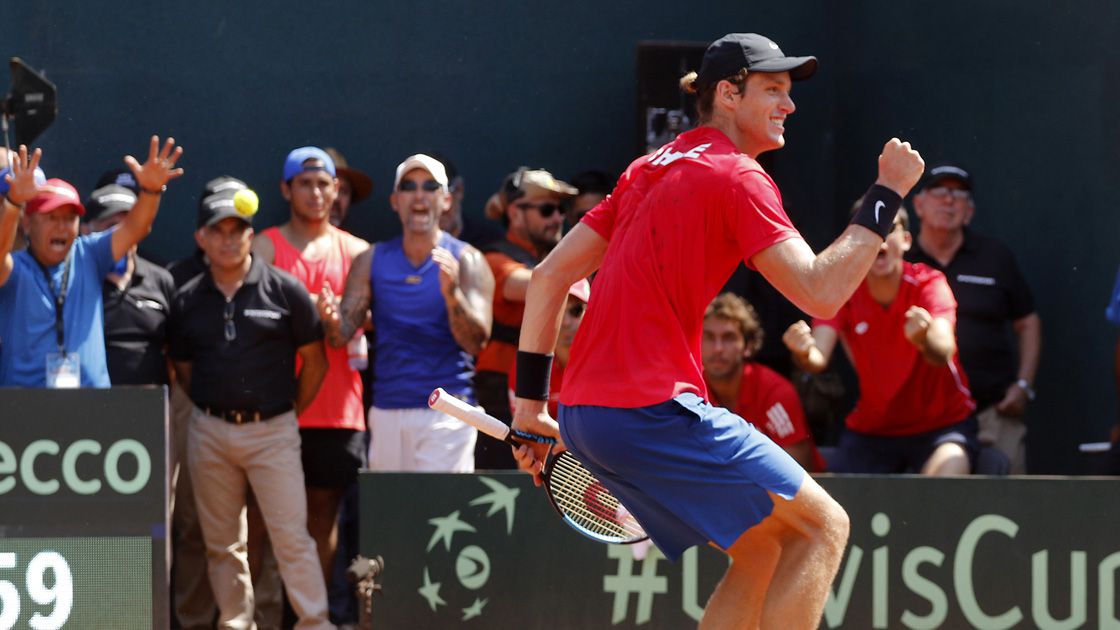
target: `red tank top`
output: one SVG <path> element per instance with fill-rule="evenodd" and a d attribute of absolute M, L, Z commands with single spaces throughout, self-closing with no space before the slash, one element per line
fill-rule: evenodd
<path fill-rule="evenodd" d="M 350 368 L 346 347 L 334 348 L 324 343 L 328 364 L 328 371 L 318 392 L 312 403 L 299 417 L 299 427 L 304 428 L 325 428 L 365 430 L 362 396 L 361 373 Z M 345 288 L 345 280 L 351 266 L 352 258 L 365 247 L 360 240 L 329 225 L 330 245 L 322 257 L 314 260 L 304 257 L 281 233 L 276 226 L 262 232 L 274 244 L 274 266 L 290 273 L 300 280 L 310 293 L 317 295 L 324 284 L 329 285 L 336 295 L 342 296 Z M 297 359 L 297 370 L 301 367 Z"/>

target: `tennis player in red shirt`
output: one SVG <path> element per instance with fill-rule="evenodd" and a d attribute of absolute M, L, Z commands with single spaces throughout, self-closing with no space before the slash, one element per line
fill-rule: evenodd
<path fill-rule="evenodd" d="M 754 158 L 784 145 L 784 124 L 795 108 L 790 95 L 792 82 L 812 76 L 818 63 L 814 57 L 786 57 L 775 43 L 757 34 L 730 34 L 710 45 L 698 72 L 682 78 L 682 88 L 696 93 L 701 125 L 630 165 L 608 198 L 592 209 L 539 266 L 531 278 L 518 353 L 515 428 L 557 437 L 631 510 L 667 558 L 676 559 L 690 546 L 709 543 L 731 555 L 732 563 L 707 605 L 700 627 L 816 628 L 845 547 L 849 527 L 846 513 L 787 453 L 738 416 L 708 404 L 699 348 L 704 310 L 743 259 L 802 310 L 820 317 L 832 317 L 859 285 L 878 252 L 902 198 L 920 178 L 924 163 L 908 145 L 892 138 L 879 157 L 879 178 L 866 195 L 866 203 L 837 241 L 816 256 L 784 213 L 777 187 Z M 572 349 L 561 398 L 559 425 L 546 412 L 551 355 L 569 286 L 597 270 L 591 300 Z M 548 448 L 523 446 L 514 450 L 520 466 L 538 479 Z"/>
<path fill-rule="evenodd" d="M 849 417 L 829 469 L 834 472 L 886 474 L 911 472 L 932 475 L 970 474 L 979 452 L 978 429 L 974 403 L 959 359 L 955 340 L 956 302 L 944 274 L 925 265 L 905 262 L 902 257 L 911 245 L 907 213 L 901 210 L 864 282 L 834 318 L 814 320 L 812 330 L 803 320 L 792 324 L 782 338 L 796 361 L 806 372 L 817 373 L 825 369 L 839 339 L 844 343 L 859 378 L 860 398 Z"/>
<path fill-rule="evenodd" d="M 826 463 L 817 449 L 807 423 L 800 399 L 792 384 L 777 372 L 751 359 L 762 346 L 764 334 L 755 310 L 746 300 L 732 293 L 725 293 L 716 297 L 707 309 L 704 316 L 701 348 L 705 382 L 712 402 L 747 420 L 781 447 L 809 472 L 824 471 Z"/>

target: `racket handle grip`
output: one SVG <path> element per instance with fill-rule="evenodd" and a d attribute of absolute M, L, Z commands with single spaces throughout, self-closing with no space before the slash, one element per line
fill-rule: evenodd
<path fill-rule="evenodd" d="M 474 427 L 478 430 L 498 440 L 506 441 L 509 435 L 510 429 L 507 425 L 486 413 L 449 394 L 442 388 L 436 388 L 429 397 L 428 403 L 430 408 L 454 417 Z"/>

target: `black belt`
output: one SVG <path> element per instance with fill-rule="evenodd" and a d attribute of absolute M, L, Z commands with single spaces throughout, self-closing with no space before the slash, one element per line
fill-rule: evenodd
<path fill-rule="evenodd" d="M 293 408 L 290 406 L 277 410 L 269 410 L 265 411 L 246 409 L 228 409 L 212 407 L 205 407 L 201 408 L 206 414 L 223 420 L 227 422 L 235 424 L 256 423 L 270 420 L 289 411 Z"/>

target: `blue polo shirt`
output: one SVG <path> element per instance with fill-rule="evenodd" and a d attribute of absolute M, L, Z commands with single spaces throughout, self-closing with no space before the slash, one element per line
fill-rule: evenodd
<path fill-rule="evenodd" d="M 12 254 L 14 265 L 11 275 L 0 290 L 0 386 L 46 387 L 46 355 L 57 352 L 55 301 L 66 263 L 47 268 L 52 281 L 49 288 L 42 268 L 26 249 Z M 69 287 L 63 310 L 64 341 L 67 352 L 78 353 L 82 387 L 110 387 L 106 362 L 103 321 L 102 280 L 115 264 L 112 256 L 111 239 L 112 230 L 77 238 L 72 246 L 72 267 L 68 283 Z"/>

